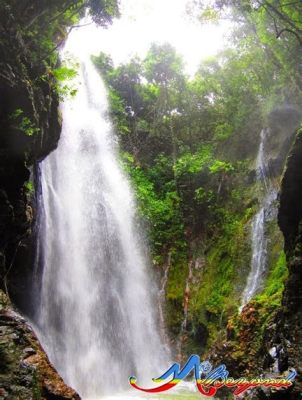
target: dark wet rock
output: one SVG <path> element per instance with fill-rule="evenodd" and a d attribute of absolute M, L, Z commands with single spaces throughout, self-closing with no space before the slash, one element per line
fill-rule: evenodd
<path fill-rule="evenodd" d="M 302 253 L 302 130 L 296 134 L 295 140 L 288 155 L 281 186 L 278 222 L 284 237 L 288 272 L 288 278 L 286 282 L 281 305 L 262 304 L 253 300 L 243 308 L 242 312 L 229 320 L 225 336 L 211 348 L 207 356 L 215 365 L 226 364 L 231 376 L 238 377 L 242 376 L 251 377 L 261 376 L 279 378 L 287 376 L 290 370 L 295 370 L 298 374 L 295 380 L 294 385 L 287 389 L 275 389 L 267 388 L 255 389 L 246 394 L 241 398 L 256 400 L 302 400 L 302 394 Z M 299 123 L 302 114 L 293 108 L 283 110 L 286 115 L 294 115 L 294 121 L 289 125 L 287 116 L 281 124 L 278 112 L 271 121 L 272 127 L 278 130 L 277 136 L 283 135 Z M 281 158 L 272 156 L 270 163 L 270 171 L 275 170 L 274 174 L 280 174 Z M 270 150 L 273 155 L 276 138 L 270 136 L 269 141 Z M 289 149 L 288 142 L 285 138 L 283 153 Z"/>
<path fill-rule="evenodd" d="M 302 110 L 295 105 L 286 103 L 275 108 L 268 116 L 268 125 L 269 127 L 267 139 L 267 146 L 266 150 L 269 155 L 268 165 L 269 172 L 272 177 L 280 176 L 284 167 L 284 163 L 289 151 L 302 118 Z"/>
<path fill-rule="evenodd" d="M 36 353 L 36 352 L 33 348 L 29 347 L 28 347 L 24 349 L 23 352 L 26 356 L 28 356 L 35 355 Z"/>
<path fill-rule="evenodd" d="M 302 295 L 301 287 L 302 283 L 302 170 L 302 134 L 300 130 L 297 135 L 287 160 L 281 187 L 279 212 L 278 217 L 279 225 L 284 237 L 288 269 L 289 273 L 282 299 L 282 306 L 274 319 L 274 323 L 267 328 L 264 334 L 264 340 L 267 352 L 273 347 L 277 348 L 276 355 L 277 365 L 280 373 L 285 373 L 289 369 L 295 369 L 298 374 L 295 380 L 295 384 L 289 390 L 281 390 L 277 392 L 270 391 L 266 393 L 263 392 L 261 398 L 268 400 L 297 400 L 302 398 Z M 266 367 L 267 354 L 265 355 L 263 367 Z"/>
<path fill-rule="evenodd" d="M 0 154 L 0 287 L 8 289 L 11 297 L 18 306 L 25 309 L 25 305 L 28 301 L 29 294 L 26 290 L 29 274 L 32 268 L 33 250 L 33 224 L 35 217 L 34 196 L 26 186 L 26 182 L 30 179 L 31 172 L 35 173 L 36 163 L 56 148 L 61 133 L 61 123 L 58 109 L 59 101 L 55 86 L 54 78 L 49 72 L 45 64 L 41 62 L 34 63 L 37 58 L 34 50 L 29 47 L 22 37 L 22 30 L 14 19 L 13 10 L 0 4 L 0 32 L 1 36 L 0 49 Z M 22 118 L 26 118 L 33 131 L 26 131 L 22 125 Z"/>
<path fill-rule="evenodd" d="M 41 346 L 33 331 L 26 321 L 17 313 L 12 309 L 6 296 L 0 290 L 0 399 L 14 400 L 17 399 L 27 400 L 34 399 L 48 400 L 52 399 L 63 400 L 79 400 L 80 398 L 75 391 L 66 385 L 51 364 Z"/>
<path fill-rule="evenodd" d="M 61 118 L 58 110 L 59 100 L 53 75 L 49 73 L 49 69 L 37 53 L 39 49 L 27 43 L 23 36 L 23 31 L 14 15 L 14 8 L 21 2 L 14 2 L 8 7 L 0 2 L 0 186 L 0 399 L 16 400 L 43 399 L 74 399 L 79 398 L 72 389 L 67 387 L 51 365 L 33 332 L 23 318 L 13 311 L 1 289 L 8 293 L 12 301 L 25 314 L 30 311 L 32 269 L 34 264 L 34 223 L 36 218 L 35 195 L 33 188 L 28 185 L 29 178 L 34 180 L 37 172 L 37 163 L 56 148 L 61 133 Z M 26 118 L 32 131 L 22 128 L 22 118 Z"/>

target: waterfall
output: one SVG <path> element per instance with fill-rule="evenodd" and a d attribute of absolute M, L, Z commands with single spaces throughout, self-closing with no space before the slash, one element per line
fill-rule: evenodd
<path fill-rule="evenodd" d="M 259 210 L 255 215 L 252 222 L 251 233 L 251 245 L 252 251 L 251 266 L 246 285 L 242 295 L 240 311 L 262 287 L 265 276 L 267 260 L 267 239 L 265 233 L 266 222 L 271 219 L 275 208 L 274 202 L 277 197 L 277 191 L 270 182 L 266 160 L 265 147 L 265 140 L 268 130 L 262 129 L 260 136 L 260 141 L 256 163 L 256 180 L 259 182 L 263 189 L 264 195 L 261 201 Z"/>
<path fill-rule="evenodd" d="M 128 377 L 135 374 L 141 383 L 145 381 L 149 384 L 152 377 L 157 376 L 167 366 L 165 353 L 159 333 L 159 323 L 156 318 L 153 299 L 157 293 L 152 284 L 136 223 L 135 204 L 128 180 L 119 167 L 114 136 L 108 116 L 108 104 L 105 87 L 79 40 L 80 30 L 73 30 L 62 53 L 63 57 L 77 56 L 79 63 L 78 90 L 75 97 L 65 100 L 61 106 L 63 118 L 62 134 L 57 149 L 40 163 L 41 186 L 39 240 L 40 246 L 39 253 L 43 270 L 41 279 L 40 308 L 36 321 L 39 337 L 52 362 L 67 383 L 78 391 L 83 398 L 99 398 L 105 394 L 111 395 L 128 388 Z"/>
<path fill-rule="evenodd" d="M 264 148 L 265 144 L 265 138 L 267 133 L 268 135 L 268 130 L 266 129 L 262 129 L 260 135 L 260 142 L 257 156 L 256 165 L 256 177 L 258 182 L 262 183 L 266 192 L 270 191 L 269 190 L 269 183 L 268 170 L 266 162 L 265 152 Z"/>

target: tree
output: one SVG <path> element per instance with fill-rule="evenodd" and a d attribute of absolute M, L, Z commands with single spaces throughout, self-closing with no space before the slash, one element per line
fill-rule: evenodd
<path fill-rule="evenodd" d="M 144 61 L 145 76 L 149 81 L 157 84 L 161 86 L 167 86 L 172 84 L 176 82 L 183 77 L 183 62 L 182 58 L 178 55 L 173 47 L 169 43 L 161 44 L 157 44 L 152 44 L 148 53 Z"/>
<path fill-rule="evenodd" d="M 16 56 L 30 58 L 32 63 L 42 64 L 43 62 L 54 65 L 57 60 L 56 55 L 56 51 L 60 44 L 65 40 L 68 33 L 72 28 L 85 14 L 85 10 L 87 10 L 93 21 L 103 26 L 106 26 L 111 23 L 113 18 L 119 15 L 118 0 L 54 0 L 50 1 L 44 0 L 23 1 L 13 0 L 2 0 L 0 3 L 0 30 L 2 46 L 6 50 L 1 54 L 4 60 L 7 58 Z M 4 54 L 8 52 L 11 54 Z"/>
<path fill-rule="evenodd" d="M 301 18 L 302 8 L 302 4 L 300 0 L 217 0 L 212 0 L 205 2 L 202 0 L 192 0 L 188 8 L 189 13 L 196 15 L 204 21 L 216 21 L 222 18 L 232 19 L 237 22 L 252 21 L 257 14 L 260 14 L 267 24 L 272 26 L 274 34 L 277 39 L 286 33 L 292 34 L 302 47 L 302 23 Z"/>
<path fill-rule="evenodd" d="M 10 9 L 13 13 L 18 23 L 26 29 L 28 29 L 35 23 L 43 21 L 48 23 L 52 23 L 60 19 L 64 16 L 68 15 L 69 18 L 76 15 L 79 16 L 84 16 L 84 10 L 87 9 L 93 20 L 100 25 L 105 26 L 112 22 L 112 17 L 119 17 L 119 8 L 117 0 L 62 0 L 64 1 L 54 0 L 50 1 L 44 0 L 22 1 L 14 0 L 11 1 L 3 0 L 3 6 Z"/>

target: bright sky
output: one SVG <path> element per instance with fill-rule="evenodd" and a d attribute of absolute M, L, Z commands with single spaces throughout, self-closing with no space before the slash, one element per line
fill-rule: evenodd
<path fill-rule="evenodd" d="M 167 42 L 171 43 L 178 53 L 182 54 L 187 67 L 187 72 L 193 74 L 201 60 L 215 54 L 219 49 L 223 48 L 228 32 L 228 25 L 207 25 L 203 26 L 198 22 L 193 22 L 186 14 L 186 6 L 189 0 L 121 0 L 121 18 L 117 20 L 107 29 L 95 29 L 94 27 L 82 28 L 90 30 L 93 36 L 87 37 L 85 45 L 88 46 L 91 53 L 98 54 L 100 50 L 111 55 L 115 64 L 128 61 L 130 57 L 137 55 L 142 58 L 145 56 L 152 42 L 156 42 L 160 43 Z"/>

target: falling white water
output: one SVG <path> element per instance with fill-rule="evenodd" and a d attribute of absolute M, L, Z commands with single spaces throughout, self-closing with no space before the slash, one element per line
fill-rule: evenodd
<path fill-rule="evenodd" d="M 268 133 L 269 133 L 268 129 L 262 129 L 260 135 L 260 142 L 257 156 L 256 165 L 256 176 L 258 181 L 262 183 L 266 191 L 266 193 L 269 189 L 269 183 L 268 178 L 269 180 L 268 174 L 264 147 L 265 145 L 265 138 Z"/>
<path fill-rule="evenodd" d="M 39 229 L 43 268 L 40 311 L 36 321 L 41 341 L 54 365 L 67 383 L 78 391 L 84 399 L 99 398 L 104 395 L 114 395 L 120 391 L 129 388 L 128 379 L 130 375 L 137 375 L 139 384 L 144 382 L 150 386 L 151 378 L 165 371 L 167 365 L 165 352 L 159 336 L 152 297 L 155 290 L 152 285 L 135 223 L 135 205 L 129 184 L 118 164 L 112 129 L 108 116 L 108 104 L 105 88 L 89 57 L 85 52 L 85 42 L 93 39 L 83 37 L 84 32 L 74 30 L 69 38 L 62 55 L 71 54 L 77 57 L 80 65 L 78 91 L 75 97 L 62 103 L 63 127 L 59 147 L 40 164 L 42 194 L 40 204 L 41 221 Z"/>
<path fill-rule="evenodd" d="M 245 288 L 242 295 L 240 311 L 261 288 L 265 277 L 267 258 L 267 239 L 265 233 L 266 222 L 271 218 L 275 207 L 274 202 L 277 196 L 277 191 L 269 181 L 268 170 L 266 162 L 265 149 L 265 138 L 268 131 L 263 129 L 260 135 L 260 141 L 256 164 L 256 173 L 257 181 L 263 185 L 264 193 L 260 208 L 254 217 L 252 222 L 251 235 L 251 242 L 252 252 L 251 267 Z"/>

